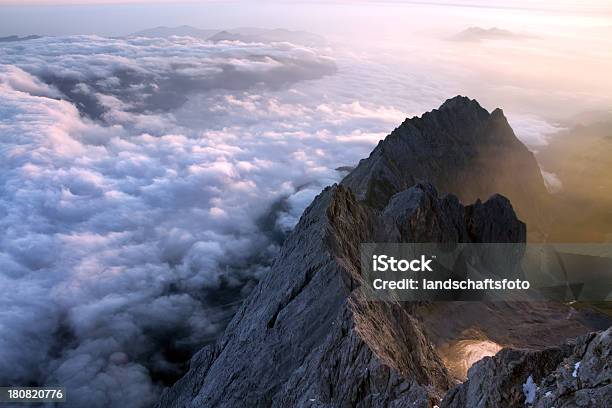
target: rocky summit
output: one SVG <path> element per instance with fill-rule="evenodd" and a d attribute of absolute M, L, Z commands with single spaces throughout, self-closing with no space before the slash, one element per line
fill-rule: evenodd
<path fill-rule="evenodd" d="M 549 198 L 544 181 L 535 157 L 516 137 L 501 109 L 496 109 L 490 113 L 479 105 L 477 101 L 461 96 L 447 100 L 439 109 L 405 121 L 376 146 L 368 158 L 361 160 L 359 165 L 341 182 L 354 192 L 359 199 L 376 208 L 383 208 L 391 196 L 421 181 L 432 182 L 441 192 L 455 194 L 463 203 L 470 203 L 498 193 L 509 198 L 520 219 L 526 221 L 529 228 L 539 239 L 546 226 L 546 208 Z"/>
<path fill-rule="evenodd" d="M 595 369 L 609 363 L 609 337 L 570 347 L 546 350 L 558 337 L 550 336 L 547 341 L 536 335 L 552 320 L 559 335 L 566 336 L 589 332 L 589 328 L 565 306 L 495 305 L 455 303 L 436 304 L 385 302 L 366 299 L 361 289 L 359 245 L 364 242 L 525 242 L 527 228 L 516 214 L 510 200 L 494 192 L 501 186 L 528 210 L 527 200 L 546 193 L 534 158 L 516 138 L 499 109 L 490 114 L 474 101 L 460 97 L 448 101 L 439 109 L 405 122 L 389 136 L 339 184 L 325 189 L 311 203 L 283 245 L 269 273 L 265 275 L 240 308 L 220 339 L 193 356 L 188 373 L 162 395 L 158 407 L 431 407 L 441 403 L 446 407 L 479 407 L 524 406 L 526 399 L 521 387 L 530 374 L 534 387 L 533 405 L 552 395 L 559 401 L 568 401 L 565 392 L 566 367 L 579 359 L 588 369 L 590 383 L 580 377 L 584 387 L 609 387 L 609 376 L 599 377 Z M 449 351 L 454 340 L 473 332 L 500 345 L 543 346 L 521 351 L 504 351 L 473 366 L 464 384 L 456 386 L 460 378 L 449 369 Z M 500 321 L 516 325 L 540 340 L 501 336 L 497 327 Z M 587 365 L 579 351 L 593 349 Z M 499 404 L 511 400 L 513 405 Z"/>

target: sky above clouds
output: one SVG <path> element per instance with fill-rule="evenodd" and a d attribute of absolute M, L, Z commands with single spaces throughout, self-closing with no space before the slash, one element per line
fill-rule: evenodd
<path fill-rule="evenodd" d="M 490 1 L 486 0 L 376 1 L 255 1 L 219 1 L 195 0 L 191 1 L 89 0 L 0 0 L 0 35 L 23 34 L 63 35 L 76 34 L 125 35 L 138 30 L 160 25 L 172 26 L 186 24 L 204 28 L 223 28 L 241 26 L 252 26 L 272 28 L 283 27 L 307 30 L 326 35 L 354 36 L 356 31 L 375 33 L 374 29 L 383 31 L 410 32 L 415 26 L 450 25 L 463 20 L 466 13 L 476 17 L 486 15 L 488 21 L 502 20 L 518 13 L 522 14 L 521 22 L 526 22 L 525 17 L 537 18 L 543 15 L 554 16 L 560 20 L 570 19 L 577 22 L 595 18 L 602 21 L 612 16 L 612 4 L 607 0 L 506 0 Z M 411 16 L 420 14 L 426 9 L 441 18 L 437 20 L 412 19 Z M 452 20 L 447 19 L 449 12 Z"/>
<path fill-rule="evenodd" d="M 221 1 L 202 5 L 14 7 L 0 10 L 1 35 L 50 34 L 40 39 L 0 44 L 0 291 L 0 384 L 62 384 L 71 389 L 71 398 L 77 406 L 147 406 L 158 396 L 162 382 L 174 379 L 191 353 L 216 337 L 243 298 L 266 270 L 284 237 L 316 194 L 325 186 L 340 180 L 344 172 L 337 167 L 354 165 L 404 119 L 432 109 L 457 93 L 475 97 L 489 110 L 501 105 L 519 137 L 533 149 L 545 143 L 576 113 L 612 107 L 610 20 L 606 15 L 524 11 L 516 1 L 502 13 L 493 8 L 387 3 L 379 7 L 340 2 L 333 6 L 286 3 L 249 4 L 238 9 Z M 208 42 L 188 37 L 158 38 L 108 38 L 160 24 L 223 28 L 250 25 L 312 30 L 326 35 L 330 44 L 316 48 L 287 43 Z M 455 34 L 471 26 L 500 27 L 520 35 L 491 40 L 456 41 Z"/>

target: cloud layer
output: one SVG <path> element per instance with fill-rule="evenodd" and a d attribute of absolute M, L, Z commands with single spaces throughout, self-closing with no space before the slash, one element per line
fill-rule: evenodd
<path fill-rule="evenodd" d="M 421 57 L 398 65 L 380 62 L 382 56 L 277 43 L 206 42 L 188 37 L 111 39 L 92 36 L 41 38 L 0 47 L 0 228 L 0 327 L 0 383 L 67 386 L 72 406 L 149 406 L 163 386 L 181 374 L 191 353 L 216 338 L 241 301 L 268 267 L 279 246 L 312 198 L 325 186 L 341 179 L 343 166 L 353 166 L 407 116 L 419 115 L 462 90 L 460 70 L 437 70 Z M 541 144 L 556 129 L 536 117 L 509 115 L 519 137 Z"/>
<path fill-rule="evenodd" d="M 59 384 L 68 388 L 72 406 L 149 406 L 162 386 L 180 374 L 184 363 L 194 350 L 214 339 L 260 275 L 265 272 L 284 235 L 293 227 L 302 211 L 320 189 L 342 177 L 336 166 L 353 164 L 403 116 L 398 109 L 383 105 L 366 104 L 350 96 L 330 96 L 324 77 L 336 73 L 336 61 L 316 50 L 286 44 L 212 44 L 190 39 L 103 39 L 96 36 L 34 39 L 26 48 L 16 43 L 0 50 L 0 133 L 0 289 L 4 295 L 0 301 L 0 381 L 4 384 Z"/>

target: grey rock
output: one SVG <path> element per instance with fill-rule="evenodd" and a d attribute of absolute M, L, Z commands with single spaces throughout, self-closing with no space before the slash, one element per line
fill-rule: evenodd
<path fill-rule="evenodd" d="M 410 188 L 393 196 L 382 213 L 387 217 L 392 218 L 400 234 L 399 241 L 404 242 L 525 242 L 526 236 L 526 225 L 517 219 L 511 204 L 505 197 L 495 194 L 485 203 L 479 200 L 472 205 L 464 207 L 455 195 L 449 195 L 439 198 L 436 188 L 430 183 L 417 183 L 416 188 Z"/>
<path fill-rule="evenodd" d="M 609 406 L 612 400 L 612 327 L 605 331 L 597 334 L 593 333 L 577 339 L 576 344 L 573 349 L 573 353 L 560 364 L 557 369 L 543 379 L 538 390 L 533 406 L 538 408 L 597 407 Z"/>
<path fill-rule="evenodd" d="M 602 407 L 608 406 L 612 400 L 612 327 L 603 332 L 588 334 L 560 347 L 548 348 L 540 351 L 507 349 L 500 351 L 496 356 L 485 358 L 474 365 L 468 372 L 468 380 L 450 391 L 440 404 L 440 408 L 454 408 L 465 407 L 484 408 L 505 407 L 509 408 L 531 406 L 537 408 Z M 530 376 L 536 385 L 535 398 L 531 401 L 527 401 L 523 386 Z"/>
<path fill-rule="evenodd" d="M 417 185 L 393 198 L 389 208 L 379 211 L 357 201 L 353 194 L 341 185 L 327 188 L 310 205 L 285 243 L 273 267 L 245 302 L 219 342 L 195 355 L 188 373 L 163 395 L 159 407 L 272 406 L 344 406 L 348 407 L 427 406 L 440 398 L 451 385 L 451 381 L 438 355 L 425 336 L 419 322 L 410 314 L 410 306 L 365 300 L 359 289 L 359 243 L 372 240 L 389 241 L 407 239 L 470 240 L 469 224 L 478 223 L 486 228 L 474 231 L 515 231 L 511 236 L 500 236 L 501 240 L 521 238 L 525 227 L 518 219 L 500 218 L 511 223 L 502 228 L 491 228 L 486 224 L 499 222 L 491 215 L 494 209 L 512 210 L 507 201 L 499 197 L 466 209 L 453 196 L 439 197 L 432 185 Z M 426 220 L 439 220 L 432 229 L 424 227 Z"/>
<path fill-rule="evenodd" d="M 490 113 L 479 105 L 477 101 L 460 96 L 448 100 L 438 109 L 418 117 L 407 119 L 389 135 L 379 143 L 367 159 L 361 160 L 355 169 L 341 183 L 354 191 L 358 198 L 377 208 L 383 208 L 393 195 L 420 181 L 432 182 L 441 192 L 456 194 L 462 203 L 471 203 L 478 199 L 486 199 L 497 192 L 509 198 L 519 218 L 527 222 L 529 229 L 539 236 L 547 226 L 546 208 L 550 198 L 534 155 L 518 140 L 501 110 L 497 109 Z"/>
<path fill-rule="evenodd" d="M 439 405 L 442 408 L 448 408 L 471 407 L 475 408 L 512 407 L 521 407 L 525 405 L 525 397 L 522 386 L 531 374 L 534 381 L 538 381 L 560 363 L 568 351 L 561 348 L 553 348 L 542 351 L 535 351 L 508 349 L 501 350 L 495 357 L 486 357 L 475 364 L 468 370 L 468 380 L 450 391 Z"/>
<path fill-rule="evenodd" d="M 527 228 L 517 217 L 509 200 L 494 193 L 500 184 L 510 183 L 510 190 L 528 209 L 527 202 L 533 206 L 545 189 L 533 157 L 515 137 L 500 110 L 489 114 L 474 101 L 459 97 L 448 101 L 438 110 L 407 121 L 389 136 L 338 185 L 326 188 L 310 205 L 284 243 L 272 267 L 245 301 L 221 337 L 193 357 L 188 373 L 162 395 L 157 407 L 430 407 L 439 402 L 455 383 L 427 334 L 420 311 L 421 304 L 384 302 L 367 300 L 361 290 L 359 244 L 365 242 L 525 242 Z M 521 398 L 502 376 L 492 383 L 477 373 L 488 373 L 500 364 L 513 380 L 541 366 L 535 375 L 538 382 L 566 356 L 564 347 L 550 351 L 523 353 L 507 351 L 503 360 L 486 359 L 473 369 L 472 378 L 482 378 L 454 389 L 449 401 L 463 401 L 491 391 L 491 404 L 506 401 L 513 403 Z M 445 192 L 454 188 L 461 195 L 439 194 L 434 184 Z M 472 198 L 477 202 L 465 207 L 461 202 Z M 493 155 L 494 160 L 486 160 L 485 153 Z"/>

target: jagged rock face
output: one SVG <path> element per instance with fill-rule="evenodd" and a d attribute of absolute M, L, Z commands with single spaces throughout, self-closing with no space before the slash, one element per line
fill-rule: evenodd
<path fill-rule="evenodd" d="M 305 211 L 293 232 L 289 235 L 273 265 L 241 307 L 217 343 L 200 351 L 191 361 L 189 372 L 162 395 L 158 407 L 402 407 L 429 408 L 443 399 L 445 407 L 502 407 L 524 406 L 523 384 L 528 375 L 552 391 L 548 396 L 535 395 L 535 405 L 552 395 L 561 403 L 571 404 L 565 387 L 551 385 L 568 382 L 567 373 L 560 368 L 576 349 L 569 346 L 537 351 L 503 350 L 497 357 L 482 360 L 470 370 L 468 381 L 447 394 L 454 382 L 432 341 L 431 321 L 424 314 L 424 310 L 443 321 L 465 309 L 463 303 L 449 303 L 442 311 L 434 305 L 366 300 L 361 290 L 359 244 L 365 242 L 526 242 L 526 227 L 517 217 L 509 200 L 493 192 L 502 191 L 514 198 L 528 217 L 537 218 L 539 199 L 547 194 L 534 158 L 516 138 L 499 109 L 490 114 L 470 99 L 458 97 L 446 102 L 440 109 L 403 123 L 345 178 L 341 185 L 326 188 Z M 487 314 L 495 314 L 498 321 L 519 310 L 528 329 L 549 317 L 548 310 L 531 316 L 529 306 L 487 305 Z M 588 394 L 586 398 L 608 396 L 609 376 L 588 375 L 572 395 Z M 608 346 L 592 346 L 586 372 L 609 370 L 609 336 L 597 343 Z M 439 196 L 434 185 L 417 181 L 429 180 L 445 191 L 456 191 L 464 202 L 481 197 L 492 197 L 465 207 L 455 195 Z M 467 319 L 468 327 L 479 326 L 486 335 L 493 332 L 485 324 Z M 460 324 L 452 330 L 464 332 Z"/>
<path fill-rule="evenodd" d="M 162 396 L 159 407 L 327 406 L 332 407 L 381 407 L 398 406 L 427 407 L 439 400 L 452 383 L 444 365 L 425 335 L 420 323 L 410 314 L 412 306 L 365 300 L 360 290 L 359 243 L 372 241 L 389 242 L 411 240 L 447 241 L 474 241 L 483 240 L 504 242 L 524 239 L 525 227 L 515 216 L 508 201 L 499 196 L 466 208 L 454 196 L 439 197 L 432 185 L 417 185 L 391 199 L 390 205 L 380 211 L 359 202 L 351 191 L 342 186 L 327 188 L 309 206 L 286 241 L 272 269 L 252 292 L 217 343 L 194 356 L 189 372 Z"/>
<path fill-rule="evenodd" d="M 578 339 L 571 356 L 567 358 L 558 366 L 556 370 L 542 380 L 536 394 L 533 406 L 537 408 L 547 408 L 553 406 L 557 408 L 580 407 L 600 407 L 609 406 L 612 400 L 612 328 L 598 334 L 591 333 Z"/>
<path fill-rule="evenodd" d="M 526 407 L 545 408 L 604 407 L 609 406 L 612 399 L 612 327 L 598 334 L 592 333 L 578 338 L 574 343 L 538 351 L 505 349 L 493 357 L 488 357 L 475 364 L 468 372 L 468 380 L 450 391 L 440 404 L 440 408 L 493 408 L 502 407 L 513 408 Z"/>
<path fill-rule="evenodd" d="M 545 227 L 545 210 L 549 197 L 540 170 L 533 154 L 518 140 L 501 110 L 497 109 L 490 114 L 474 100 L 464 97 L 456 97 L 446 101 L 439 109 L 426 113 L 421 117 L 407 119 L 380 143 L 376 147 L 367 159 L 361 160 L 359 164 L 341 183 L 353 190 L 358 198 L 377 208 L 383 208 L 393 195 L 420 181 L 432 182 L 440 191 L 457 195 L 462 202 L 471 203 L 478 199 L 486 199 L 497 192 L 509 198 L 520 219 L 526 221 L 531 232 Z"/>

